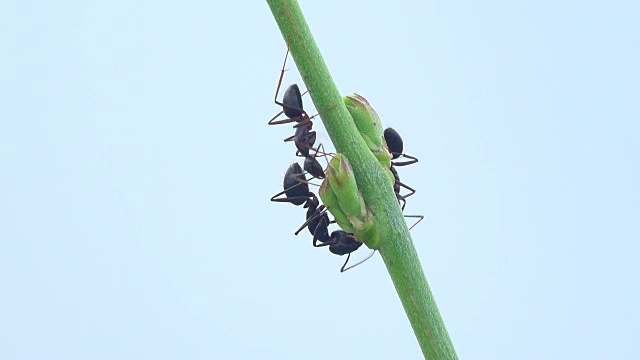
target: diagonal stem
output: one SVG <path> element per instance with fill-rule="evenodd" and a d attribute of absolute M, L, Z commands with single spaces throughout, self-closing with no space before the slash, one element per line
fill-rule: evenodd
<path fill-rule="evenodd" d="M 349 160 L 355 174 L 357 183 L 378 224 L 381 240 L 379 250 L 412 326 L 425 358 L 432 359 L 457 359 L 456 353 L 429 287 L 394 192 L 382 167 L 362 139 L 350 115 L 322 57 L 299 6 L 296 0 L 266 0 L 294 59 L 315 106 L 321 114 L 322 121 L 337 151 L 344 154 Z"/>

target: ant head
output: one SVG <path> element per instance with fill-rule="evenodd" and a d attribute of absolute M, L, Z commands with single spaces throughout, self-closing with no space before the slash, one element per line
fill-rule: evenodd
<path fill-rule="evenodd" d="M 288 87 L 283 96 L 283 110 L 286 116 L 290 118 L 295 118 L 299 117 L 304 113 L 303 109 L 302 98 L 300 91 L 296 83 Z"/>
<path fill-rule="evenodd" d="M 297 206 L 302 204 L 306 201 L 305 197 L 309 196 L 309 189 L 304 172 L 298 163 L 294 163 L 290 165 L 285 174 L 283 185 L 285 193 L 288 198 L 301 198 L 290 202 Z"/>
<path fill-rule="evenodd" d="M 325 177 L 324 169 L 322 167 L 315 157 L 309 156 L 308 155 L 305 159 L 304 164 L 304 169 L 310 174 L 315 177 L 319 179 L 324 179 Z"/>
<path fill-rule="evenodd" d="M 399 133 L 392 128 L 388 128 L 384 130 L 384 138 L 387 144 L 388 149 L 392 155 L 392 159 L 398 158 L 403 152 L 403 141 Z"/>

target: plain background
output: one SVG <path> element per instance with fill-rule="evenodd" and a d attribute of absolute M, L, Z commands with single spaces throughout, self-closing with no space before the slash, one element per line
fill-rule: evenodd
<path fill-rule="evenodd" d="M 289 125 L 267 127 L 266 123 L 279 109 L 272 101 L 286 47 L 265 2 L 4 1 L 0 6 L 0 286 L 0 359 L 410 359 L 422 356 L 379 255 L 351 272 L 338 272 L 344 259 L 312 247 L 309 234 L 292 235 L 305 218 L 303 209 L 267 201 L 281 189 L 282 175 L 294 158 L 293 145 L 281 141 L 293 132 Z M 420 163 L 400 170 L 401 179 L 419 191 L 410 199 L 405 213 L 427 216 L 412 234 L 426 273 L 459 356 L 465 359 L 619 359 L 636 357 L 640 329 L 638 276 L 640 195 L 639 25 L 640 7 L 637 1 L 433 2 L 303 1 L 301 5 L 340 91 L 365 95 L 386 124 L 404 136 L 406 152 L 420 158 Z M 284 83 L 302 83 L 292 61 Z M 329 143 L 319 120 L 320 142 Z"/>

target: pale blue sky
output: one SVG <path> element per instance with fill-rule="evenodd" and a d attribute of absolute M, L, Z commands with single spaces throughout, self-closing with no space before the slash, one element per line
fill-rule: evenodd
<path fill-rule="evenodd" d="M 339 273 L 343 259 L 311 246 L 309 234 L 292 235 L 305 218 L 303 209 L 267 201 L 280 190 L 283 173 L 294 158 L 293 146 L 281 140 L 292 133 L 289 126 L 268 127 L 265 122 L 278 111 L 272 99 L 286 47 L 265 2 L 60 1 L 6 1 L 0 5 L 0 234 L 3 249 L 0 253 L 0 359 L 303 359 L 418 358 L 422 355 L 379 256 L 348 273 Z M 406 212 L 427 217 L 412 233 L 427 275 L 460 359 L 623 359 L 636 355 L 639 326 L 640 110 L 639 2 L 528 1 L 440 2 L 302 1 L 303 10 L 339 88 L 345 94 L 356 92 L 367 98 L 386 124 L 403 134 L 406 151 L 420 158 L 419 164 L 400 169 L 401 179 L 419 191 L 409 200 Z M 301 81 L 292 63 L 284 85 Z M 320 141 L 329 142 L 319 121 Z"/>

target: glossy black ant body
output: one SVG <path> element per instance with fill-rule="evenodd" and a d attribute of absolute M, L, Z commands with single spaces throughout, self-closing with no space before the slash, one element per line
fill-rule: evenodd
<path fill-rule="evenodd" d="M 347 255 L 347 258 L 339 271 L 343 272 L 361 264 L 373 256 L 375 251 L 364 259 L 357 263 L 348 267 L 347 266 L 350 259 L 350 254 L 360 248 L 363 243 L 357 240 L 354 234 L 341 230 L 334 231 L 329 234 L 328 226 L 333 221 L 329 221 L 327 211 L 323 205 L 318 206 L 319 204 L 315 202 L 315 206 L 310 206 L 307 212 L 307 220 L 296 233 L 296 236 L 306 226 L 313 235 L 313 241 L 312 243 L 314 247 L 320 247 L 329 246 L 329 251 L 334 254 L 340 256 Z"/>
<path fill-rule="evenodd" d="M 374 251 L 364 259 L 357 263 L 348 267 L 346 266 L 350 258 L 350 254 L 360 248 L 363 243 L 356 239 L 353 233 L 349 233 L 343 230 L 337 230 L 329 233 L 328 226 L 336 221 L 330 221 L 327 212 L 328 212 L 324 205 L 320 205 L 317 198 L 310 200 L 304 206 L 308 208 L 306 216 L 307 219 L 295 233 L 296 236 L 306 227 L 313 236 L 313 247 L 320 247 L 329 246 L 329 251 L 334 254 L 341 256 L 346 254 L 347 258 L 341 269 L 341 273 L 361 264 L 374 255 Z"/>
<path fill-rule="evenodd" d="M 306 227 L 313 236 L 313 247 L 320 247 L 329 246 L 329 252 L 340 256 L 347 255 L 347 259 L 341 268 L 341 272 L 346 271 L 366 261 L 374 255 L 375 251 L 372 251 L 370 255 L 356 264 L 346 267 L 350 259 L 350 254 L 361 247 L 362 243 L 355 238 L 354 234 L 341 230 L 337 230 L 329 233 L 328 227 L 333 221 L 329 221 L 328 212 L 325 206 L 321 205 L 316 195 L 309 190 L 309 185 L 304 172 L 298 163 L 292 163 L 286 171 L 283 181 L 283 190 L 271 198 L 271 201 L 278 202 L 289 202 L 296 206 L 302 205 L 307 208 L 306 221 L 295 233 L 297 235 Z M 421 215 L 405 215 L 405 217 L 420 218 L 417 222 L 409 228 L 410 230 L 420 222 L 424 217 Z M 400 186 L 394 185 L 394 190 L 400 199 L 399 190 Z M 398 173 L 393 170 L 397 183 L 399 183 Z M 282 195 L 286 196 L 283 198 L 277 198 Z"/>
<path fill-rule="evenodd" d="M 392 128 L 388 128 L 384 130 L 384 138 L 387 145 L 388 149 L 392 156 L 392 160 L 398 159 L 400 156 L 410 159 L 409 161 L 399 162 L 392 162 L 392 166 L 405 166 L 419 162 L 417 158 L 403 153 L 403 141 L 401 137 L 397 131 Z"/>
<path fill-rule="evenodd" d="M 316 137 L 316 132 L 312 130 L 313 124 L 312 119 L 303 108 L 302 95 L 297 84 L 290 85 L 285 91 L 282 102 L 279 102 L 277 99 L 284 75 L 287 58 L 289 53 L 289 48 L 287 51 L 273 101 L 284 109 L 271 119 L 267 124 L 272 125 L 283 124 L 296 122 L 294 135 L 287 137 L 284 142 L 293 141 L 296 146 L 297 150 L 296 154 L 305 158 L 303 168 L 312 175 L 317 178 L 322 179 L 325 177 L 323 169 L 316 158 L 319 150 L 314 148 Z M 276 120 L 283 112 L 287 117 L 286 119 Z M 315 156 L 310 154 L 311 149 L 315 150 Z"/>
<path fill-rule="evenodd" d="M 325 176 L 323 168 L 317 160 L 316 157 L 319 151 L 320 150 L 313 147 L 316 139 L 316 132 L 311 130 L 313 125 L 312 121 L 307 117 L 308 121 L 305 126 L 298 126 L 304 123 L 300 122 L 296 126 L 295 134 L 285 140 L 285 142 L 293 140 L 297 150 L 296 154 L 305 158 L 303 169 L 318 179 L 323 179 Z M 286 115 L 287 109 L 285 106 L 289 101 L 285 94 L 283 108 Z M 309 154 L 311 149 L 316 150 L 314 155 Z M 295 88 L 299 96 L 299 91 L 296 84 Z M 291 122 L 289 118 L 288 120 L 282 120 L 285 122 Z M 302 106 L 301 101 L 298 106 Z M 284 122 L 275 122 L 279 124 Z M 289 111 L 294 111 L 290 109 Z"/>
<path fill-rule="evenodd" d="M 298 163 L 294 163 L 290 165 L 285 174 L 283 182 L 283 186 L 284 190 L 273 196 L 270 200 L 274 202 L 288 202 L 298 206 L 302 205 L 315 198 L 315 195 L 309 190 L 309 186 L 304 172 Z M 286 196 L 283 198 L 277 198 L 282 195 Z"/>
<path fill-rule="evenodd" d="M 346 266 L 350 258 L 350 253 L 358 249 L 363 244 L 356 240 L 354 234 L 341 230 L 334 231 L 330 234 L 328 228 L 329 224 L 334 222 L 329 220 L 325 206 L 321 205 L 315 194 L 309 190 L 308 183 L 304 172 L 298 163 L 294 163 L 289 166 L 284 176 L 283 185 L 284 190 L 273 196 L 270 201 L 279 202 L 288 202 L 298 206 L 305 204 L 303 207 L 307 208 L 307 220 L 295 233 L 296 235 L 306 227 L 313 236 L 313 247 L 320 247 L 329 246 L 329 251 L 334 254 L 339 255 L 348 255 L 347 259 L 341 268 L 341 272 L 348 270 L 360 264 L 370 258 L 373 254 L 354 265 L 348 267 Z M 282 195 L 286 196 L 283 198 L 277 198 Z"/>
<path fill-rule="evenodd" d="M 397 131 L 392 128 L 388 128 L 384 130 L 384 138 L 388 149 L 392 156 L 392 160 L 403 156 L 410 159 L 409 161 L 401 162 L 391 162 L 390 170 L 394 177 L 395 181 L 393 187 L 394 191 L 399 202 L 403 202 L 402 211 L 406 205 L 406 198 L 416 193 L 416 190 L 401 182 L 395 166 L 404 166 L 419 162 L 418 159 L 412 156 L 407 155 L 403 153 L 403 140 Z M 408 194 L 403 195 L 399 194 L 402 187 L 410 191 Z"/>
<path fill-rule="evenodd" d="M 329 236 L 328 231 L 328 218 L 320 217 L 313 236 L 313 247 L 320 247 L 329 246 L 329 251 L 334 254 L 340 256 L 347 255 L 347 258 L 339 271 L 344 272 L 354 267 L 359 265 L 370 258 L 376 252 L 372 252 L 369 256 L 357 263 L 348 267 L 346 266 L 349 261 L 351 253 L 359 249 L 364 244 L 356 239 L 353 233 L 349 233 L 343 230 L 339 230 L 333 231 Z"/>
<path fill-rule="evenodd" d="M 293 128 L 298 128 L 304 126 L 309 126 L 313 117 L 310 117 L 303 108 L 302 95 L 297 84 L 293 84 L 288 87 L 283 96 L 283 101 L 281 102 L 277 101 L 277 97 L 281 84 L 284 73 L 284 67 L 283 69 L 278 84 L 274 101 L 278 105 L 284 109 L 269 120 L 268 125 L 275 125 L 296 122 L 297 124 Z M 278 117 L 284 113 L 287 118 L 285 119 L 277 120 Z"/>
<path fill-rule="evenodd" d="M 357 264 L 346 267 L 350 259 L 350 254 L 361 247 L 363 243 L 356 239 L 354 234 L 343 230 L 337 230 L 330 233 L 328 228 L 330 224 L 336 222 L 329 220 L 326 207 L 320 203 L 315 194 L 309 190 L 309 185 L 304 171 L 316 178 L 323 179 L 325 175 L 324 170 L 316 158 L 318 154 L 328 155 L 318 148 L 314 148 L 317 135 L 312 129 L 313 125 L 312 119 L 316 116 L 310 117 L 303 107 L 302 97 L 306 93 L 301 93 L 297 84 L 290 85 L 284 92 L 282 102 L 278 102 L 278 94 L 282 83 L 289 52 L 288 48 L 283 65 L 273 102 L 282 107 L 282 111 L 268 121 L 268 125 L 294 123 L 295 134 L 283 140 L 286 142 L 293 141 L 297 150 L 295 155 L 305 157 L 303 168 L 297 163 L 290 165 L 284 177 L 283 186 L 284 190 L 272 197 L 270 201 L 279 202 L 287 202 L 307 208 L 306 221 L 295 233 L 296 235 L 306 227 L 313 236 L 313 247 L 320 247 L 328 246 L 331 253 L 341 256 L 347 254 L 347 259 L 341 268 L 341 272 L 351 269 L 372 257 L 375 251 Z M 417 158 L 403 153 L 403 141 L 399 134 L 392 128 L 384 130 L 384 137 L 393 160 L 404 157 L 410 161 L 392 162 L 390 169 L 395 177 L 394 190 L 399 202 L 403 202 L 402 211 L 406 205 L 406 198 L 414 194 L 415 190 L 401 182 L 395 167 L 408 165 L 418 162 Z M 420 215 L 405 215 L 405 217 L 413 217 L 420 218 L 410 229 L 417 225 L 424 217 Z M 404 195 L 400 194 L 400 187 L 408 189 L 411 193 Z M 283 113 L 288 118 L 278 120 Z"/>
<path fill-rule="evenodd" d="M 416 190 L 401 182 L 396 167 L 399 166 L 404 166 L 413 164 L 418 162 L 417 158 L 403 153 L 403 140 L 397 131 L 392 128 L 388 128 L 384 130 L 384 138 L 390 153 L 392 154 L 392 160 L 397 159 L 402 156 L 410 159 L 409 161 L 399 162 L 392 162 L 390 168 L 395 180 L 393 188 L 399 203 L 402 202 L 402 208 L 403 212 L 406 205 L 406 198 L 416 193 Z M 406 217 L 419 218 L 419 220 L 410 227 L 409 230 L 416 226 L 419 222 L 423 220 L 424 216 L 420 215 L 403 215 Z M 399 194 L 402 187 L 410 191 L 408 194 L 403 195 Z"/>
<path fill-rule="evenodd" d="M 295 236 L 299 234 L 305 226 L 307 227 L 312 236 L 316 235 L 316 231 L 318 228 L 318 224 L 323 220 L 328 224 L 330 223 L 329 218 L 325 210 L 325 206 L 320 204 L 317 198 L 313 198 L 315 199 L 309 201 L 304 205 L 307 209 L 306 217 L 307 221 L 295 232 Z M 327 225 L 320 229 L 317 235 L 320 239 L 327 239 L 329 236 Z"/>

